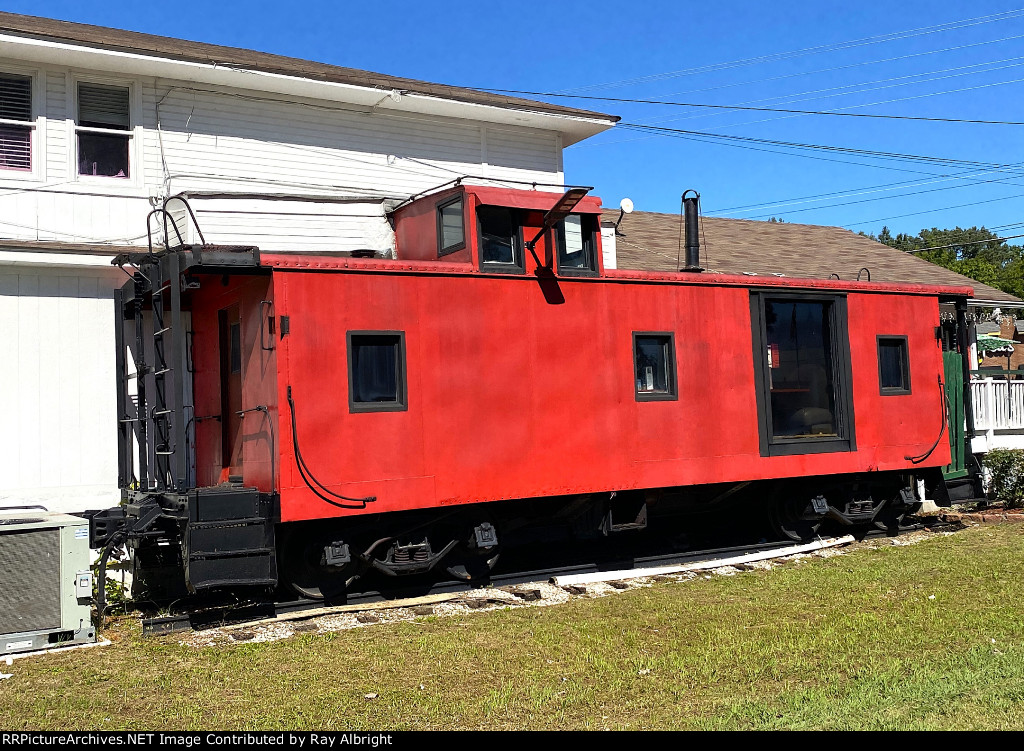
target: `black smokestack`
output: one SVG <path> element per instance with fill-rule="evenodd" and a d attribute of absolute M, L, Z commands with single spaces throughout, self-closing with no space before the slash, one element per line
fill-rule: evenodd
<path fill-rule="evenodd" d="M 687 190 L 683 195 L 682 199 L 684 206 L 685 252 L 685 263 L 682 271 L 700 272 L 704 270 L 700 266 L 699 203 L 699 194 L 692 190 Z"/>

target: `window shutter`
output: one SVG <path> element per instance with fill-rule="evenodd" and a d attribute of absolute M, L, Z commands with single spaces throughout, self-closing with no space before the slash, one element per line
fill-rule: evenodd
<path fill-rule="evenodd" d="M 79 125 L 89 127 L 111 128 L 126 130 L 130 128 L 129 105 L 129 93 L 127 88 L 93 84 L 80 83 L 78 89 Z"/>
<path fill-rule="evenodd" d="M 23 76 L 0 75 L 0 119 L 30 122 L 32 118 L 31 107 L 31 79 Z"/>

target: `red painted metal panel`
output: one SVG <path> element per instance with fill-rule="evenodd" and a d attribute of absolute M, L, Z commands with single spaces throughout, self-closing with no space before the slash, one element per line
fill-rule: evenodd
<path fill-rule="evenodd" d="M 488 205 L 513 207 L 546 212 L 557 202 L 562 193 L 561 191 L 551 192 L 551 188 L 533 191 L 516 189 L 466 185 L 465 190 L 475 196 L 478 203 Z M 601 210 L 601 199 L 594 196 L 586 196 L 573 209 L 574 213 L 582 213 L 599 214 Z"/>
<path fill-rule="evenodd" d="M 440 192 L 419 200 L 395 213 L 396 247 L 398 258 L 405 260 L 438 261 L 438 240 L 437 217 L 438 205 L 463 194 L 462 188 L 458 188 Z M 446 263 L 473 263 L 473 256 L 468 238 L 467 225 L 472 214 L 468 211 L 464 200 L 463 207 L 465 244 L 463 248 L 445 255 L 441 259 Z"/>
<path fill-rule="evenodd" d="M 603 270 L 602 277 L 609 282 L 697 286 L 741 287 L 745 289 L 781 289 L 876 293 L 898 293 L 908 295 L 963 297 L 973 297 L 973 288 L 964 286 L 930 285 L 911 283 L 865 282 L 838 280 L 736 275 L 709 273 L 699 274 L 643 271 L 620 269 Z M 403 271 L 436 274 L 466 274 L 468 270 L 464 264 L 447 264 L 443 262 L 401 261 L 326 256 L 266 253 L 261 256 L 262 265 L 274 268 L 289 269 L 351 270 L 358 271 Z M 580 281 L 596 283 L 596 279 Z"/>
<path fill-rule="evenodd" d="M 854 404 L 858 419 L 858 443 L 868 447 L 883 446 L 902 447 L 904 455 L 914 456 L 924 453 L 929 445 L 921 446 L 922 439 L 929 444 L 937 438 L 942 426 L 942 413 L 945 408 L 944 393 L 939 381 L 943 372 L 941 343 L 934 333 L 939 320 L 937 299 L 894 295 L 883 298 L 855 294 L 848 297 L 851 355 L 854 377 Z M 911 394 L 881 396 L 878 377 L 877 335 L 908 336 Z M 944 436 L 927 464 L 934 466 L 948 461 L 949 441 Z"/>
<path fill-rule="evenodd" d="M 502 206 L 528 212 L 523 228 L 524 241 L 530 241 L 542 225 L 543 215 L 554 206 L 561 194 L 543 191 L 533 191 L 465 185 L 459 185 L 418 199 L 394 212 L 397 257 L 405 261 L 425 261 L 438 260 L 437 228 L 437 206 L 460 195 L 463 199 L 466 244 L 463 249 L 444 256 L 439 260 L 448 264 L 465 263 L 479 267 L 478 233 L 476 210 L 479 205 Z M 601 203 L 599 198 L 586 196 L 574 208 L 572 213 L 600 215 Z M 549 240 L 546 236 L 538 241 L 536 251 L 543 264 L 551 265 L 551 259 L 544 255 L 548 249 Z M 600 232 L 596 240 L 598 263 L 603 266 Z M 526 251 L 526 263 L 528 271 L 536 267 L 531 255 Z"/>
<path fill-rule="evenodd" d="M 920 288 L 915 296 L 886 294 L 883 285 L 852 285 L 848 302 L 857 452 L 760 457 L 748 288 L 737 283 L 655 283 L 643 278 L 559 280 L 564 303 L 550 305 L 534 277 L 455 273 L 387 272 L 376 266 L 335 261 L 331 271 L 291 270 L 300 262 L 272 259 L 277 314 L 290 316 L 290 333 L 278 342 L 282 516 L 284 521 L 515 498 L 680 485 L 908 468 L 907 456 L 926 452 L 940 428 L 937 382 L 942 363 L 933 332 L 938 322 L 937 298 Z M 353 330 L 405 331 L 409 409 L 402 411 L 349 413 L 345 332 Z M 636 402 L 631 340 L 634 331 L 675 331 L 679 400 Z M 907 334 L 910 347 L 912 394 L 898 397 L 879 397 L 875 334 Z M 351 496 L 377 496 L 365 511 L 346 511 L 324 503 L 305 487 L 295 467 L 286 391 L 292 386 L 303 456 L 315 476 L 332 491 Z M 923 467 L 948 463 L 948 446 L 942 442 Z M 771 286 L 799 286 L 791 280 L 767 280 Z"/>

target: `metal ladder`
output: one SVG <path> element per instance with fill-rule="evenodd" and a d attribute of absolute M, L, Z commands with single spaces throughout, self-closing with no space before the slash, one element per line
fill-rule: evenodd
<path fill-rule="evenodd" d="M 206 243 L 192 210 L 183 195 L 170 196 L 147 215 L 148 253 L 139 255 L 133 260 L 137 270 L 133 276 L 133 292 L 130 298 L 121 290 L 116 290 L 115 299 L 119 317 L 116 333 L 118 353 L 118 389 L 120 486 L 126 488 L 136 485 L 138 490 L 184 491 L 187 487 L 189 460 L 186 444 L 185 396 L 184 379 L 188 376 L 186 335 L 182 317 L 183 264 L 182 253 L 186 246 L 176 221 L 167 208 L 171 201 L 180 201 L 189 214 L 203 247 Z M 137 384 L 137 406 L 132 415 L 128 385 L 132 378 L 125 353 L 124 320 L 134 324 L 134 349 L 132 356 Z M 154 251 L 152 219 L 155 215 L 163 219 L 162 249 Z M 132 437 L 139 445 L 138 478 L 134 474 Z M 153 363 L 146 362 L 147 345 L 152 347 Z M 143 313 L 148 309 L 152 315 L 152 325 L 148 326 Z M 177 239 L 175 247 L 170 242 L 172 228 Z M 148 466 L 151 453 L 154 466 Z"/>

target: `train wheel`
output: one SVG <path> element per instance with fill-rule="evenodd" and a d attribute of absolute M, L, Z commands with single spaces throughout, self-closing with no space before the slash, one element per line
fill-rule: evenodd
<path fill-rule="evenodd" d="M 500 553 L 496 548 L 485 550 L 470 549 L 463 545 L 459 545 L 448 557 L 445 563 L 448 573 L 458 579 L 476 584 L 483 583 L 489 580 L 490 573 L 497 563 Z"/>
<path fill-rule="evenodd" d="M 883 531 L 893 535 L 912 529 L 914 525 L 907 523 L 907 517 L 910 515 L 906 508 L 896 507 L 886 507 L 877 515 L 874 521 L 874 526 Z"/>
<path fill-rule="evenodd" d="M 799 542 L 806 542 L 817 536 L 824 520 L 824 515 L 815 509 L 815 500 L 809 494 L 796 492 L 789 493 L 784 490 L 775 495 L 770 514 L 770 520 L 775 530 L 784 537 Z"/>
<path fill-rule="evenodd" d="M 347 580 L 354 572 L 354 564 L 339 567 L 326 565 L 324 548 L 332 542 L 334 536 L 327 532 L 305 534 L 293 532 L 287 536 L 282 547 L 282 554 L 279 560 L 282 582 L 301 597 L 315 600 L 336 599 L 344 594 Z"/>
<path fill-rule="evenodd" d="M 483 584 L 489 581 L 491 572 L 497 563 L 500 554 L 497 531 L 491 522 L 477 520 L 473 527 L 467 527 L 462 530 L 462 539 L 448 555 L 443 563 L 448 573 L 455 578 L 475 584 Z"/>

